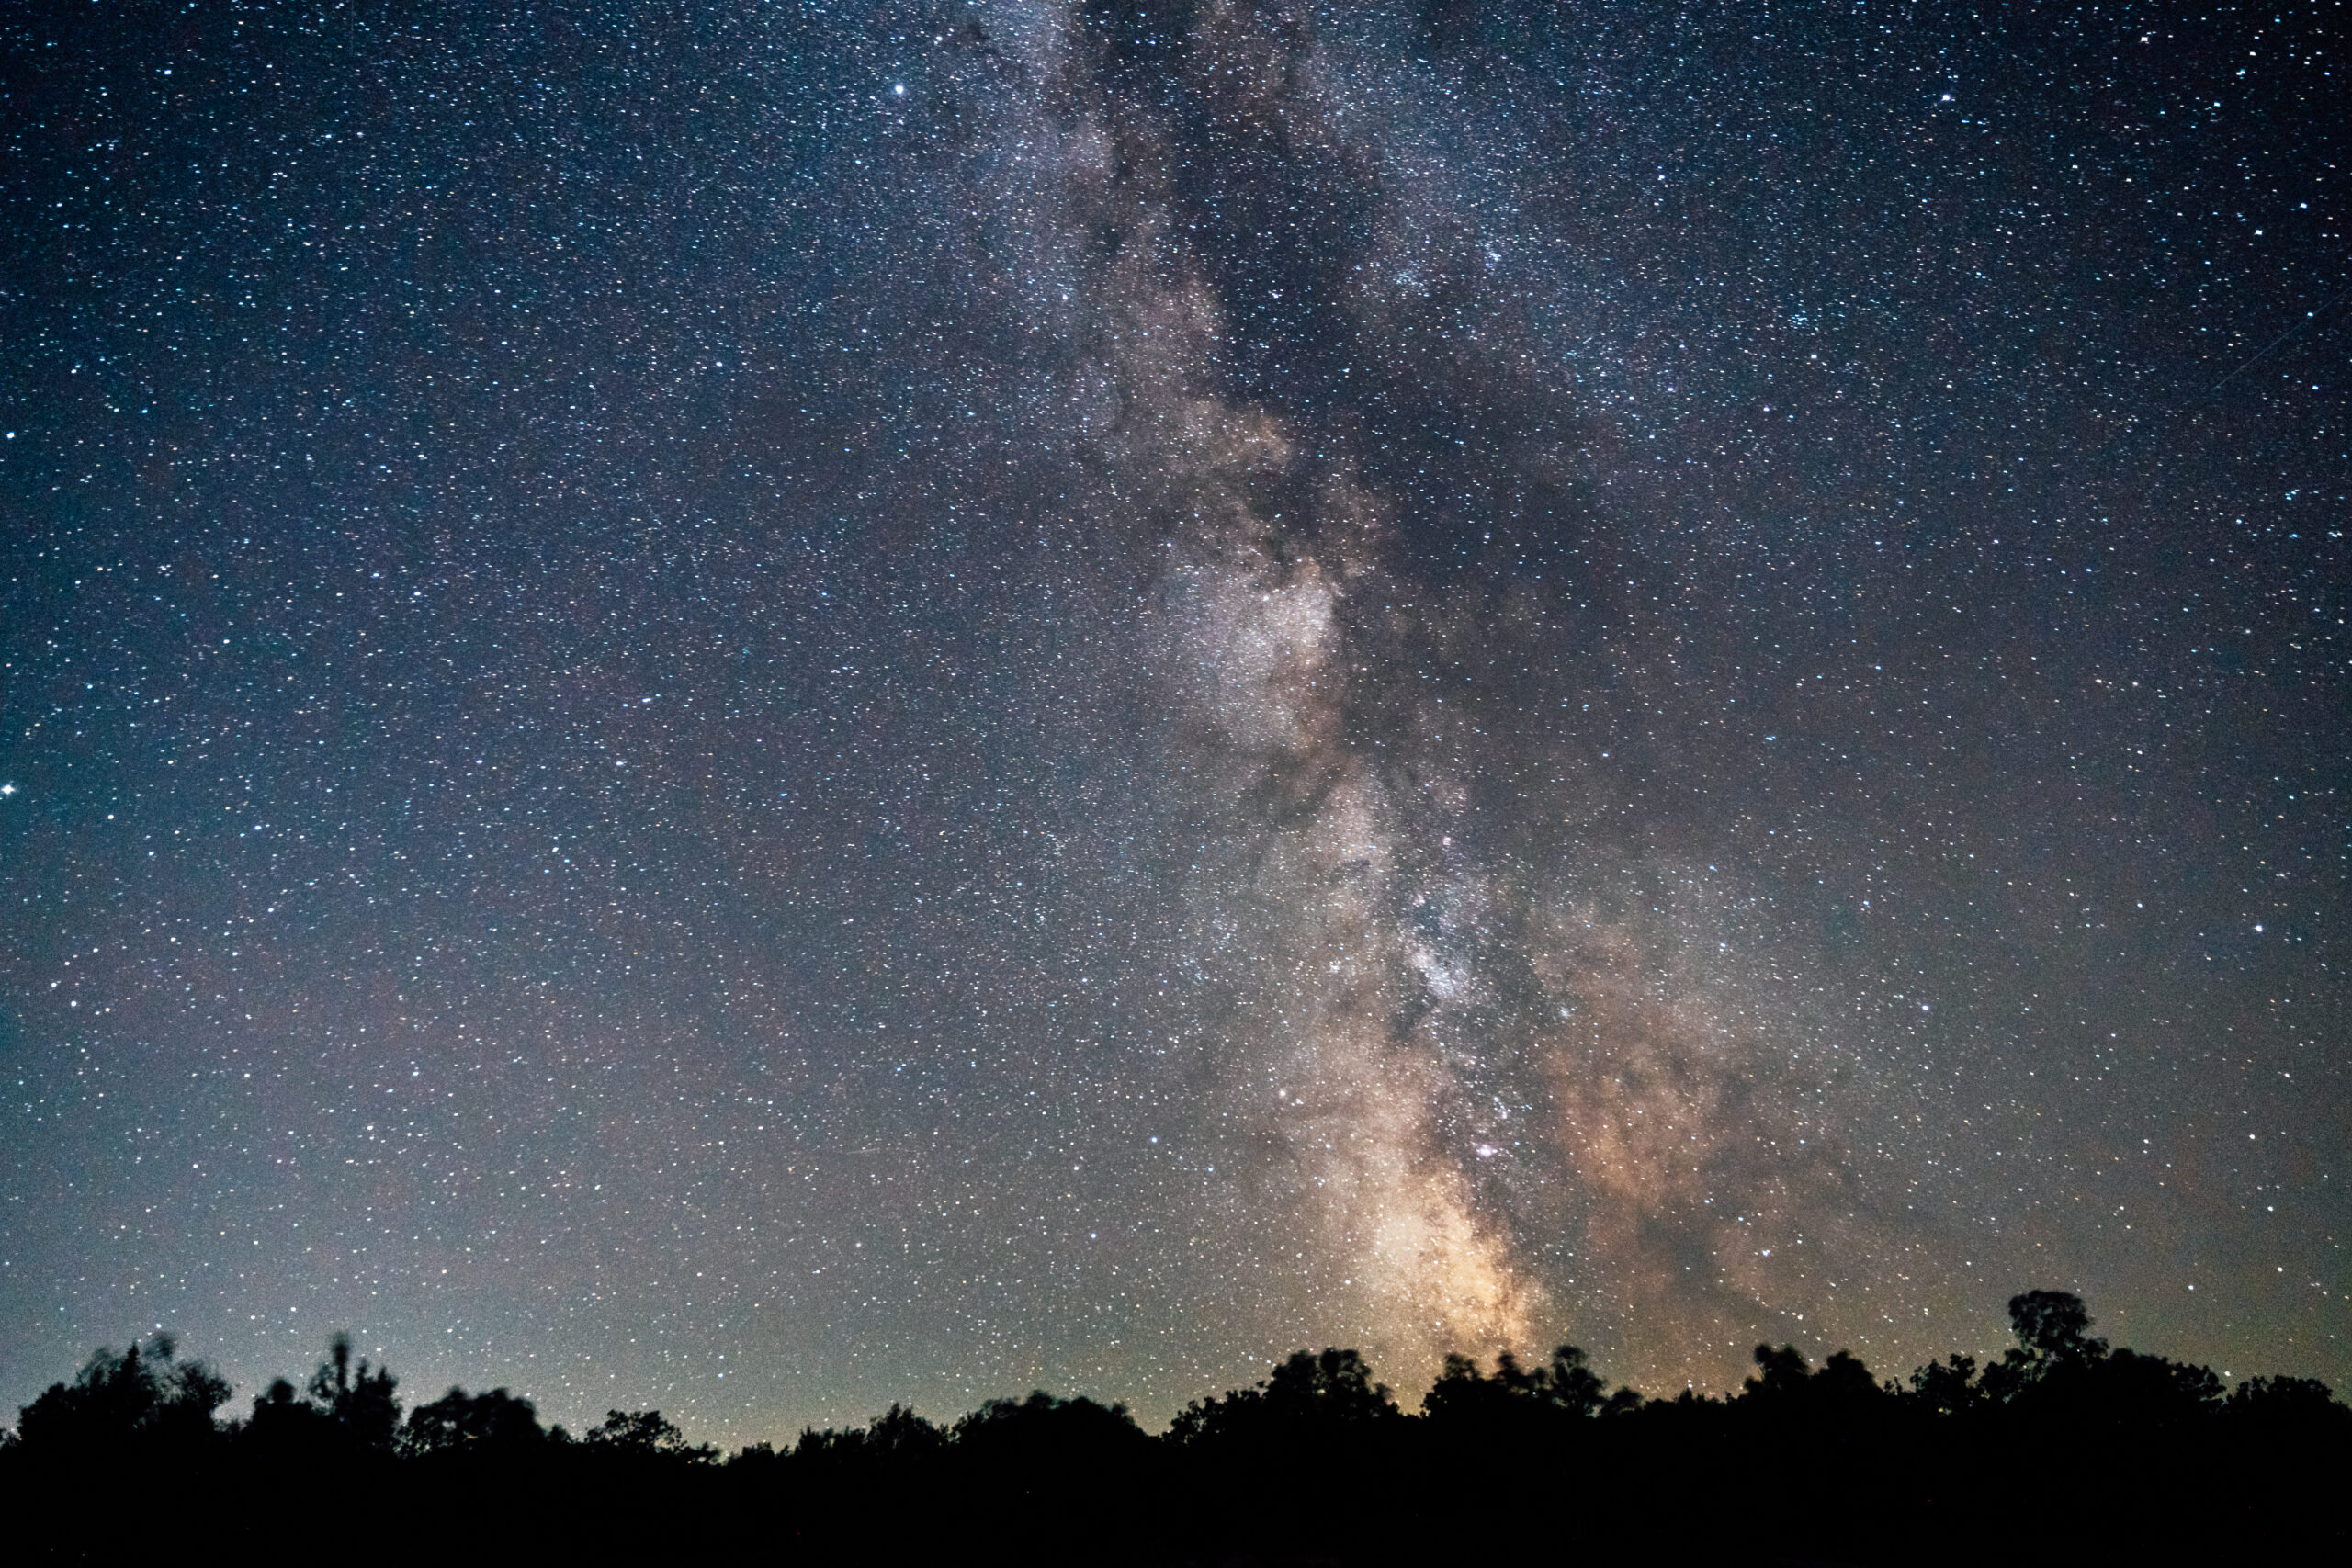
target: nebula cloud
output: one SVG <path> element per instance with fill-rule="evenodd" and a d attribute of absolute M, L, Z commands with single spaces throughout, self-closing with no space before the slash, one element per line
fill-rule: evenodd
<path fill-rule="evenodd" d="M 1687 919 L 1611 917 L 1564 866 L 1595 863 L 1568 795 L 1520 802 L 1514 864 L 1481 862 L 1506 836 L 1464 826 L 1475 773 L 1555 776 L 1578 736 L 1482 723 L 1476 692 L 1429 693 L 1398 649 L 1434 643 L 1509 646 L 1532 608 L 1399 569 L 1413 500 L 1367 480 L 1363 421 L 1304 397 L 1249 396 L 1236 369 L 1261 362 L 1270 385 L 1344 339 L 1370 346 L 1410 333 L 1430 291 L 1428 198 L 1385 186 L 1385 150 L 1351 141 L 1311 28 L 1281 9 L 1215 4 L 1188 12 L 1182 39 L 1126 37 L 1065 14 L 1035 26 L 1021 64 L 1027 107 L 996 127 L 996 166 L 1019 167 L 1023 247 L 1051 284 L 1036 326 L 1065 340 L 1094 468 L 1148 581 L 1150 677 L 1165 694 L 1202 842 L 1182 890 L 1187 962 L 1216 1005 L 1220 1111 L 1253 1131 L 1263 1200 L 1278 1213 L 1285 1319 L 1364 1343 L 1402 1376 L 1423 1376 L 1446 1351 L 1527 1350 L 1595 1313 L 1630 1326 L 1621 1349 L 1653 1369 L 1697 1329 L 1715 1346 L 1780 1314 L 1764 1243 L 1840 1188 L 1831 1085 L 1785 1026 L 1784 977 L 1696 961 Z M 1347 210 L 1357 235 L 1338 255 L 1237 260 L 1203 214 L 1289 198 Z M 1136 53 L 1178 74 L 1177 107 L 1156 104 Z M 1263 288 L 1256 320 L 1238 320 L 1237 274 Z M 1448 374 L 1510 383 L 1467 349 Z M 1522 451 L 1496 460 L 1542 468 L 1550 455 Z M 1825 1253 L 1839 1237 L 1790 1238 Z M 1354 365 L 1317 367 L 1343 386 Z"/>

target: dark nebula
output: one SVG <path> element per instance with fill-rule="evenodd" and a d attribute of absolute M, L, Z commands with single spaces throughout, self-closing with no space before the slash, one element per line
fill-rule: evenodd
<path fill-rule="evenodd" d="M 1166 1415 L 1298 1346 L 1354 1345 L 1409 1390 L 1449 1351 L 1584 1344 L 1603 1373 L 1650 1391 L 1734 1386 L 1756 1340 L 1854 1350 L 1883 1374 L 2007 1339 L 2001 1303 L 2031 1285 L 2081 1292 L 2110 1336 L 2231 1371 L 2352 1379 L 2352 1095 L 2340 933 L 2352 851 L 2341 21 L 2333 9 L 1725 5 L 272 6 L 39 6 L 2 21 L 0 529 L 0 1407 L 158 1325 L 252 1391 L 347 1328 L 414 1393 L 500 1382 L 573 1425 L 650 1405 L 722 1442 L 1046 1386 Z"/>

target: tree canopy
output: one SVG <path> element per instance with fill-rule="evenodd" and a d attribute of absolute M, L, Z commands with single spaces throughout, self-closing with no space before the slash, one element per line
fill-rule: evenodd
<path fill-rule="evenodd" d="M 2212 1371 L 2095 1338 L 2086 1304 L 2065 1292 L 2028 1291 L 2008 1303 L 2015 1343 L 1988 1366 L 1958 1352 L 1884 1382 L 1844 1348 L 1816 1364 L 1794 1344 L 1755 1346 L 1752 1374 L 1730 1395 L 1654 1398 L 1607 1382 L 1574 1344 L 1537 1362 L 1453 1355 L 1409 1412 L 1357 1349 L 1296 1350 L 1253 1384 L 1193 1402 L 1156 1438 L 1120 1405 L 1042 1392 L 991 1400 L 944 1424 L 897 1404 L 863 1427 L 804 1431 L 787 1449 L 759 1443 L 725 1457 L 655 1409 L 613 1410 L 576 1440 L 509 1388 L 447 1392 L 403 1412 L 397 1379 L 337 1335 L 306 1383 L 275 1379 L 240 1416 L 221 1417 L 229 1384 L 162 1335 L 93 1357 L 24 1408 L 0 1455 L 18 1520 L 27 1496 L 58 1497 L 122 1471 L 198 1483 L 261 1509 L 271 1496 L 310 1494 L 337 1465 L 357 1483 L 401 1472 L 401 1495 L 514 1553 L 542 1554 L 559 1540 L 582 1551 L 728 1554 L 777 1533 L 807 1549 L 953 1552 L 983 1561 L 1199 1561 L 1223 1553 L 1354 1562 L 1421 1561 L 1462 1547 L 1552 1552 L 1565 1540 L 1656 1556 L 1759 1550 L 1863 1561 L 1973 1561 L 1984 1551 L 2074 1540 L 2090 1556 L 2128 1543 L 2137 1562 L 2223 1546 L 2177 1508 L 2197 1487 L 2286 1515 L 2318 1504 L 2352 1454 L 2352 1412 L 2309 1377 L 2249 1377 L 2229 1389 Z M 1832 1506 L 1758 1514 L 1752 1499 L 1796 1485 L 1822 1491 Z M 1464 1515 L 1449 1502 L 1476 1494 L 1524 1499 L 1530 1511 Z M 1923 1537 L 1914 1506 L 1938 1521 Z"/>

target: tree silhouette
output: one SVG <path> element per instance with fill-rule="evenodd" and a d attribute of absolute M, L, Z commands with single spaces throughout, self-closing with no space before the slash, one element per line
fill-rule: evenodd
<path fill-rule="evenodd" d="M 397 1378 L 362 1359 L 354 1363 L 350 1336 L 338 1332 L 330 1341 L 328 1359 L 318 1367 L 302 1392 L 283 1377 L 274 1380 L 254 1401 L 240 1437 L 247 1447 L 313 1461 L 325 1450 L 392 1452 L 400 1432 L 401 1407 L 395 1396 Z"/>
<path fill-rule="evenodd" d="M 548 1441 L 548 1435 L 538 1424 L 534 1404 L 502 1387 L 470 1395 L 461 1387 L 452 1387 L 442 1398 L 412 1410 L 400 1438 L 401 1451 L 416 1456 L 459 1453 L 509 1457 L 533 1451 Z"/>
<path fill-rule="evenodd" d="M 2242 1382 L 2225 1399 L 2224 1413 L 2233 1423 L 2286 1432 L 2330 1433 L 2352 1437 L 2352 1409 L 2335 1401 L 2328 1385 L 2318 1379 L 2292 1377 L 2256 1377 Z"/>
<path fill-rule="evenodd" d="M 1022 1400 L 995 1399 L 960 1419 L 952 1429 L 952 1439 L 957 1450 L 978 1457 L 1005 1457 L 1050 1467 L 1096 1463 L 1104 1457 L 1131 1453 L 1138 1444 L 1148 1441 L 1123 1404 L 1106 1406 L 1085 1397 L 1064 1399 L 1036 1390 Z"/>
<path fill-rule="evenodd" d="M 904 1456 L 933 1455 L 947 1446 L 948 1435 L 907 1406 L 894 1403 L 884 1415 L 874 1419 L 868 1430 L 869 1446 L 878 1452 Z"/>
<path fill-rule="evenodd" d="M 1612 1406 L 1604 1382 L 1590 1371 L 1584 1350 L 1566 1343 L 1554 1351 L 1549 1364 L 1527 1368 L 1509 1350 L 1498 1353 L 1493 1376 L 1484 1375 L 1474 1359 L 1458 1354 L 1445 1356 L 1440 1377 L 1422 1400 L 1424 1414 L 1440 1427 L 1459 1429 L 1515 1427 L 1561 1417 L 1586 1418 Z"/>
<path fill-rule="evenodd" d="M 2091 1320 L 2082 1299 L 2070 1292 L 2037 1290 L 2011 1297 L 2007 1309 L 2018 1344 L 1984 1372 L 1984 1386 L 1990 1398 L 2005 1402 L 2016 1400 L 2054 1378 L 2066 1382 L 2108 1357 L 2108 1342 L 2087 1337 Z"/>
<path fill-rule="evenodd" d="M 1974 1381 L 1978 1364 L 1973 1357 L 1954 1354 L 1942 1362 L 1932 1361 L 1913 1371 L 1909 1379 L 1914 1399 L 1922 1408 L 1942 1415 L 1959 1415 L 1982 1406 L 1986 1397 L 1984 1389 Z"/>
<path fill-rule="evenodd" d="M 1765 1343 L 1755 1346 L 1752 1357 L 1761 1374 L 1743 1380 L 1744 1396 L 1763 1401 L 1792 1401 L 1803 1396 L 1811 1371 L 1807 1359 L 1792 1346 L 1785 1345 L 1776 1349 Z"/>
<path fill-rule="evenodd" d="M 706 1463 L 717 1457 L 717 1450 L 709 1446 L 689 1444 L 681 1430 L 654 1409 L 630 1413 L 610 1409 L 605 1421 L 586 1433 L 582 1441 L 595 1448 L 632 1457 L 688 1463 Z"/>
<path fill-rule="evenodd" d="M 1555 1349 L 1541 1393 L 1555 1407 L 1578 1417 L 1589 1417 L 1610 1406 L 1604 1381 L 1590 1370 L 1585 1351 L 1573 1344 L 1564 1344 Z"/>
<path fill-rule="evenodd" d="M 1891 1385 L 1883 1387 L 1870 1371 L 1866 1365 L 1848 1349 L 1838 1349 L 1828 1358 L 1814 1376 L 1811 1393 L 1817 1403 L 1833 1409 L 1853 1411 L 1870 1407 L 1889 1394 Z"/>
<path fill-rule="evenodd" d="M 240 1436 L 248 1446 L 288 1455 L 312 1456 L 328 1438 L 331 1419 L 321 1406 L 304 1398 L 288 1378 L 277 1378 L 254 1400 L 252 1413 Z"/>
<path fill-rule="evenodd" d="M 71 1383 L 56 1382 L 20 1411 L 18 1435 L 27 1452 L 38 1454 L 98 1453 L 132 1445 L 185 1447 L 214 1438 L 213 1412 L 230 1397 L 230 1385 L 204 1361 L 178 1362 L 173 1337 L 158 1332 L 144 1349 L 135 1341 L 120 1355 L 103 1348 L 95 1352 Z"/>
<path fill-rule="evenodd" d="M 843 1430 L 803 1428 L 788 1457 L 806 1465 L 855 1466 L 892 1461 L 910 1461 L 939 1454 L 951 1442 L 951 1435 L 902 1404 L 894 1403 L 885 1414 L 876 1417 L 866 1427 Z"/>
<path fill-rule="evenodd" d="M 1891 1393 L 1880 1385 L 1863 1362 L 1844 1348 L 1833 1353 L 1817 1371 L 1810 1368 L 1805 1357 L 1792 1346 L 1772 1347 L 1759 1343 L 1752 1352 L 1760 1374 L 1745 1379 L 1739 1404 L 1745 1410 L 1776 1422 L 1802 1422 L 1819 1433 L 1866 1428 L 1876 1420 Z"/>
<path fill-rule="evenodd" d="M 1386 1385 L 1375 1382 L 1370 1365 L 1356 1349 L 1326 1348 L 1319 1356 L 1304 1351 L 1295 1352 L 1275 1370 L 1264 1386 L 1269 1408 L 1302 1421 L 1329 1426 L 1368 1426 L 1397 1419 L 1400 1414 Z"/>
<path fill-rule="evenodd" d="M 1328 1348 L 1319 1354 L 1306 1350 L 1295 1351 L 1256 1387 L 1194 1403 L 1177 1416 L 1171 1433 L 1181 1441 L 1330 1433 L 1374 1428 L 1402 1416 L 1386 1386 L 1376 1382 L 1359 1350 Z"/>
<path fill-rule="evenodd" d="M 395 1443 L 401 1410 L 394 1395 L 398 1380 L 385 1369 L 374 1368 L 363 1358 L 354 1369 L 350 1336 L 338 1332 L 331 1340 L 329 1360 L 319 1367 L 308 1387 L 311 1395 L 349 1439 L 368 1449 L 389 1452 Z"/>
<path fill-rule="evenodd" d="M 658 1410 L 612 1411 L 577 1444 L 543 1427 L 527 1398 L 458 1388 L 401 1417 L 396 1380 L 337 1337 L 307 1384 L 275 1379 L 226 1441 L 211 1441 L 227 1384 L 161 1337 L 98 1353 L 23 1410 L 21 1439 L 0 1442 L 0 1483 L 16 1556 L 51 1521 L 63 1555 L 162 1556 L 184 1516 L 112 1507 L 128 1478 L 164 1495 L 187 1486 L 220 1517 L 270 1519 L 274 1504 L 392 1489 L 425 1530 L 475 1556 L 695 1558 L 876 1553 L 1006 1562 L 1414 1562 L 1480 1554 L 1952 1563 L 2022 1554 L 2139 1562 L 2227 1557 L 2231 1518 L 2275 1520 L 2282 1535 L 2346 1534 L 2325 1506 L 2352 1457 L 2352 1413 L 2311 1378 L 2252 1377 L 2227 1393 L 2211 1369 L 2101 1342 L 2079 1296 L 2036 1290 L 2011 1302 L 2016 1344 L 1989 1371 L 1958 1353 L 1916 1370 L 1901 1393 L 1842 1348 L 1815 1367 L 1796 1346 L 1762 1344 L 1737 1395 L 1649 1401 L 1606 1385 L 1572 1344 L 1540 1363 L 1451 1356 L 1410 1416 L 1355 1350 L 1296 1351 L 1253 1385 L 1194 1403 L 1156 1440 L 1121 1406 L 1046 1393 L 989 1401 L 944 1428 L 898 1404 L 860 1429 L 805 1433 L 788 1453 L 754 1444 L 721 1466 Z M 1817 1473 L 1830 1479 L 1820 1507 L 1756 1508 Z M 1561 1499 L 1540 1506 L 1464 1507 L 1478 1495 Z"/>

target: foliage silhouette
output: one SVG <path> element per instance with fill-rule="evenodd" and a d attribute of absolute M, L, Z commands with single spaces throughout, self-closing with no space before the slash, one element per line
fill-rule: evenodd
<path fill-rule="evenodd" d="M 1744 1394 L 1750 1399 L 1781 1401 L 1801 1398 L 1812 1371 L 1808 1360 L 1792 1346 L 1784 1345 L 1777 1350 L 1765 1344 L 1757 1345 L 1752 1355 L 1760 1375 L 1744 1379 Z"/>
<path fill-rule="evenodd" d="M 1372 1429 L 1402 1417 L 1386 1385 L 1374 1382 L 1369 1365 L 1357 1350 L 1328 1348 L 1318 1355 L 1304 1349 L 1294 1353 L 1257 1386 L 1193 1403 L 1176 1416 L 1170 1434 L 1181 1443 L 1293 1442 Z"/>
<path fill-rule="evenodd" d="M 443 1397 L 411 1412 L 399 1441 L 402 1452 L 416 1457 L 460 1454 L 486 1458 L 508 1458 L 533 1453 L 549 1440 L 549 1434 L 539 1426 L 534 1404 L 502 1387 L 470 1395 L 461 1387 L 452 1387 Z"/>
<path fill-rule="evenodd" d="M 209 1520 L 249 1520 L 251 1555 L 285 1554 L 267 1529 L 292 1499 L 395 1497 L 415 1537 L 467 1557 L 954 1556 L 960 1562 L 1420 1562 L 1466 1554 L 1959 1563 L 2018 1553 L 2090 1562 L 2206 1561 L 2234 1550 L 2233 1519 L 2255 1517 L 2343 1548 L 2346 1527 L 2326 1507 L 2352 1451 L 2352 1413 L 2315 1379 L 2252 1377 L 2228 1392 L 2211 1370 L 2104 1343 L 2078 1296 L 2036 1290 L 2010 1302 L 2015 1345 L 1988 1366 L 1956 1353 L 1886 1383 L 1843 1348 L 1815 1366 L 1796 1345 L 1757 1345 L 1753 1372 L 1732 1396 L 1654 1399 L 1608 1386 L 1572 1344 L 1540 1363 L 1452 1356 L 1409 1416 L 1356 1350 L 1296 1351 L 1253 1385 L 1193 1402 L 1156 1438 L 1120 1406 L 1042 1393 L 991 1401 L 944 1426 L 897 1404 L 863 1427 L 804 1431 L 787 1450 L 756 1443 L 721 1462 L 658 1410 L 613 1411 L 575 1443 L 508 1389 L 448 1393 L 401 1416 L 395 1378 L 337 1337 L 306 1385 L 274 1380 L 242 1420 L 220 1420 L 228 1385 L 163 1337 L 96 1355 L 28 1406 L 0 1454 L 0 1501 L 25 1556 L 152 1556 L 175 1548 L 186 1530 L 182 1512 L 114 1506 L 122 1476 L 193 1499 Z M 414 1555 L 402 1535 L 335 1529 L 345 1562 Z"/>
<path fill-rule="evenodd" d="M 2070 1393 L 2090 1370 L 2104 1362 L 2109 1353 L 2107 1341 L 2087 1337 L 2090 1318 L 2081 1298 L 2068 1292 L 2035 1290 L 2012 1297 L 2007 1306 L 2018 1344 L 1984 1372 L 1984 1391 L 1991 1399 L 2006 1404 L 2030 1395 L 2032 1391 L 2054 1381 L 2062 1394 Z"/>
<path fill-rule="evenodd" d="M 1039 1456 L 1065 1456 L 1072 1461 L 1127 1450 L 1147 1439 L 1123 1404 L 1105 1406 L 1087 1398 L 1062 1399 L 1035 1390 L 1026 1399 L 993 1399 L 956 1423 L 950 1436 L 961 1450 L 971 1453 L 1012 1452 Z M 890 1424 L 890 1416 L 876 1422 L 877 1436 Z M 904 1421 L 918 1420 L 906 1412 Z"/>
<path fill-rule="evenodd" d="M 1421 1402 L 1424 1415 L 1438 1429 L 1524 1439 L 1532 1433 L 1563 1420 L 1581 1420 L 1639 1404 L 1639 1397 L 1621 1389 L 1619 1397 L 1609 1395 L 1606 1383 L 1590 1370 L 1585 1351 L 1566 1343 L 1555 1349 L 1548 1365 L 1526 1368 L 1508 1350 L 1498 1354 L 1494 1374 L 1485 1375 L 1473 1359 L 1457 1354 L 1445 1356 L 1440 1376 Z"/>
<path fill-rule="evenodd" d="M 683 1432 L 656 1409 L 629 1413 L 610 1409 L 605 1421 L 583 1435 L 582 1441 L 592 1449 L 634 1459 L 649 1459 L 675 1463 L 701 1464 L 712 1462 L 719 1457 L 718 1450 L 711 1446 L 689 1444 Z"/>
<path fill-rule="evenodd" d="M 374 1450 L 388 1451 L 393 1447 L 400 1425 L 401 1408 L 394 1395 L 398 1381 L 383 1368 L 372 1369 L 364 1358 L 353 1369 L 350 1336 L 338 1333 L 331 1340 L 329 1360 L 319 1367 L 309 1386 L 309 1394 L 349 1440 Z"/>
<path fill-rule="evenodd" d="M 160 1332 L 151 1337 L 144 1351 L 135 1341 L 120 1355 L 103 1347 L 95 1352 L 70 1383 L 54 1383 L 21 1411 L 17 1438 L 28 1453 L 85 1456 L 123 1451 L 131 1448 L 185 1447 L 209 1440 L 214 1434 L 213 1412 L 231 1396 L 230 1386 L 206 1362 L 178 1362 L 173 1337 Z"/>
<path fill-rule="evenodd" d="M 2223 1412 L 2231 1419 L 2249 1427 L 2267 1427 L 2283 1431 L 2352 1435 L 2352 1408 L 2335 1401 L 2326 1384 L 2318 1379 L 2286 1377 L 2256 1377 L 2243 1382 L 2227 1396 Z"/>
<path fill-rule="evenodd" d="M 1940 1415 L 1958 1416 L 1977 1408 L 1986 1398 L 1985 1390 L 1974 1380 L 1978 1365 L 1973 1357 L 1955 1354 L 1941 1361 L 1931 1361 L 1910 1373 L 1911 1397 L 1919 1407 Z"/>

